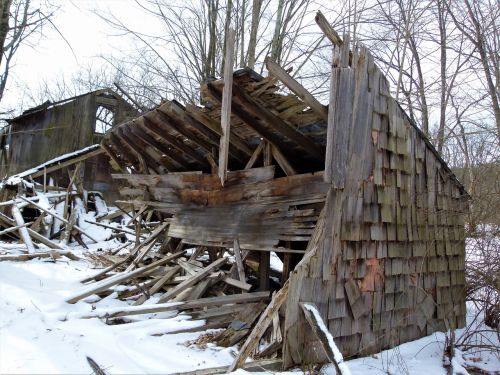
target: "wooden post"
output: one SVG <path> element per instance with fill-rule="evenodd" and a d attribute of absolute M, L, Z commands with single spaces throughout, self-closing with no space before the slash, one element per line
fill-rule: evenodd
<path fill-rule="evenodd" d="M 17 205 L 13 203 L 11 212 L 16 223 L 19 228 L 19 234 L 21 238 L 26 246 L 28 251 L 28 253 L 33 253 L 35 252 L 35 248 L 32 241 L 27 229 L 25 225 L 25 223 L 21 213 Z"/>
<path fill-rule="evenodd" d="M 233 58 L 235 38 L 235 33 L 234 29 L 230 28 L 227 35 L 226 44 L 224 74 L 224 85 L 222 97 L 221 116 L 221 121 L 222 135 L 220 140 L 219 163 L 219 168 L 218 173 L 223 186 L 226 177 L 228 162 L 229 141 L 230 133 L 230 123 L 233 79 Z"/>
<path fill-rule="evenodd" d="M 44 167 L 43 173 L 44 171 L 43 178 L 43 192 L 46 193 L 47 191 L 47 176 L 46 167 Z"/>

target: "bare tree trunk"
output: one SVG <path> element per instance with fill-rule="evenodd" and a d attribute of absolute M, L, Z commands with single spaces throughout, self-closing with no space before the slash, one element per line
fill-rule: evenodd
<path fill-rule="evenodd" d="M 223 47 L 223 51 L 226 51 L 226 41 L 230 26 L 231 22 L 231 17 L 233 5 L 233 1 L 232 0 L 228 0 L 227 3 L 225 22 L 225 25 L 223 38 L 224 42 Z M 223 54 L 222 64 L 221 67 L 220 76 L 222 76 L 224 71 L 224 68 L 226 63 L 225 58 L 225 54 Z"/>
<path fill-rule="evenodd" d="M 442 153 L 444 144 L 444 134 L 446 118 L 446 107 L 447 85 L 446 69 L 447 65 L 447 40 L 445 16 L 445 7 L 441 0 L 437 0 L 438 10 L 438 18 L 440 38 L 440 75 L 441 85 L 440 89 L 441 93 L 440 102 L 440 117 L 437 140 L 438 153 Z"/>
<path fill-rule="evenodd" d="M 243 0 L 241 5 L 240 20 L 240 29 L 239 27 L 240 36 L 239 40 L 240 46 L 240 67 L 244 67 L 245 65 L 245 27 L 246 7 L 247 1 Z"/>
<path fill-rule="evenodd" d="M 218 9 L 218 1 L 212 0 L 207 0 L 208 10 L 209 36 L 209 41 L 207 58 L 206 65 L 205 75 L 204 79 L 215 76 L 215 69 L 216 47 L 216 26 Z"/>
<path fill-rule="evenodd" d="M 5 42 L 9 29 L 9 19 L 10 7 L 13 0 L 2 0 L 0 3 L 0 60 L 1 65 L 4 53 L 4 48 Z"/>
<path fill-rule="evenodd" d="M 281 54 L 281 47 L 282 35 L 281 31 L 282 21 L 283 16 L 284 0 L 279 0 L 276 18 L 274 33 L 271 46 L 271 61 L 279 63 L 279 58 Z"/>
<path fill-rule="evenodd" d="M 249 43 L 248 48 L 248 65 L 251 69 L 255 69 L 255 58 L 257 37 L 257 33 L 259 25 L 262 0 L 253 0 L 252 15 L 250 35 Z"/>
<path fill-rule="evenodd" d="M 462 0 L 467 9 L 467 17 L 471 27 L 469 27 L 455 17 L 457 16 L 447 3 L 447 9 L 454 22 L 456 27 L 474 44 L 478 53 L 486 81 L 488 93 L 491 99 L 495 120 L 497 135 L 497 140 L 500 141 L 500 107 L 498 90 L 500 78 L 498 51 L 494 51 L 490 55 L 487 41 L 488 33 L 491 33 L 490 37 L 496 42 L 500 37 L 495 22 L 486 24 L 478 18 L 481 14 L 480 3 L 478 0 Z M 491 72 L 490 65 L 490 58 L 494 68 L 494 73 Z M 495 83 L 493 79 L 493 74 L 497 78 Z"/>

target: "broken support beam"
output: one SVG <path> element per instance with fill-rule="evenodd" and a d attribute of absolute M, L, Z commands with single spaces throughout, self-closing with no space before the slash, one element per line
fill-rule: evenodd
<path fill-rule="evenodd" d="M 255 349 L 257 347 L 262 336 L 273 319 L 274 315 L 279 309 L 286 299 L 288 295 L 289 282 L 287 282 L 273 297 L 271 301 L 262 314 L 254 328 L 241 348 L 239 353 L 229 368 L 229 373 L 243 366 L 246 360 Z M 249 295 L 248 293 L 241 296 Z"/>
<path fill-rule="evenodd" d="M 218 174 L 221 181 L 221 185 L 223 186 L 226 178 L 228 163 L 229 151 L 230 129 L 231 108 L 232 96 L 233 70 L 233 60 L 235 36 L 235 30 L 230 27 L 226 40 L 226 44 L 224 74 L 224 84 L 221 107 L 221 123 L 222 135 L 220 139 L 219 154 L 219 163 Z"/>
<path fill-rule="evenodd" d="M 278 78 L 286 86 L 295 94 L 300 98 L 317 114 L 327 122 L 328 116 L 328 112 L 327 108 L 323 105 L 307 90 L 281 67 L 281 66 L 269 59 L 266 59 L 265 63 L 267 68 L 270 73 Z"/>

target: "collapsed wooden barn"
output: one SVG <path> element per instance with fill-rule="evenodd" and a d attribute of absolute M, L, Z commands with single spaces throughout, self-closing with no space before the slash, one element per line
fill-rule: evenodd
<path fill-rule="evenodd" d="M 390 95 L 389 84 L 365 47 L 349 51 L 349 45 L 324 26 L 325 33 L 336 46 L 332 74 L 329 107 L 324 106 L 275 63 L 268 62 L 269 77 L 264 78 L 249 69 L 236 71 L 230 79 L 230 114 L 223 102 L 228 85 L 221 80 L 206 83 L 201 91 L 206 103 L 202 108 L 167 100 L 157 108 L 108 132 L 101 144 L 121 174 L 113 174 L 115 179 L 129 185 L 121 190 L 123 201 L 139 211 L 153 209 L 170 220 L 165 230 L 167 238 L 203 248 L 216 258 L 235 245 L 241 249 L 243 258 L 253 254 L 259 265 L 259 290 L 269 290 L 269 253 L 274 250 L 282 259 L 284 267 L 280 285 L 287 288 L 273 300 L 267 313 L 281 307 L 279 315 L 283 318 L 283 367 L 307 363 L 321 363 L 331 360 L 303 314 L 303 303 L 315 304 L 341 352 L 347 356 L 373 353 L 439 331 L 463 326 L 465 322 L 464 229 L 467 195 L 463 187 L 431 144 Z M 257 341 L 270 317 L 262 317 L 241 351 L 247 351 Z M 218 170 L 217 160 L 225 151 L 229 172 Z M 230 135 L 221 124 L 221 118 L 230 115 Z M 277 90 L 280 81 L 293 93 L 284 95 Z M 244 354 L 233 367 L 241 365 L 245 358 Z M 226 139 L 229 143 L 226 152 L 223 145 Z"/>
<path fill-rule="evenodd" d="M 8 126 L 4 128 L 0 136 L 0 173 L 2 177 L 20 174 L 40 179 L 44 174 L 46 179 L 52 177 L 55 183 L 67 185 L 69 177 L 56 168 L 49 168 L 54 164 L 46 161 L 57 161 L 89 152 L 81 170 L 81 176 L 85 189 L 92 191 L 99 191 L 108 195 L 112 198 L 116 198 L 118 194 L 111 192 L 114 186 L 110 177 L 111 171 L 108 158 L 96 145 L 100 143 L 104 133 L 115 125 L 138 115 L 138 111 L 113 90 L 107 89 L 101 89 L 55 102 L 47 102 L 24 112 L 19 116 L 8 121 Z"/>

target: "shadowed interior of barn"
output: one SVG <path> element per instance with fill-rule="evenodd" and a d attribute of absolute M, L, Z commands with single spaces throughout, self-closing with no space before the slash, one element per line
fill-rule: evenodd
<path fill-rule="evenodd" d="M 274 297 L 245 343 L 233 367 L 241 366 L 250 348 L 254 348 L 275 310 L 283 320 L 283 366 L 331 361 L 318 333 L 310 328 L 304 306 L 314 304 L 342 353 L 347 357 L 373 353 L 432 333 L 462 326 L 465 321 L 464 230 L 463 216 L 467 208 L 467 193 L 432 145 L 391 96 L 388 82 L 365 47 L 352 50 L 347 36 L 343 42 L 319 13 L 317 22 L 334 46 L 329 105 L 324 106 L 277 64 L 267 61 L 269 76 L 264 78 L 248 68 L 227 73 L 223 80 L 210 81 L 201 87 L 202 107 L 168 101 L 137 118 L 115 127 L 104 136 L 101 144 L 118 173 L 112 177 L 126 186 L 121 189 L 122 202 L 140 211 L 153 209 L 169 220 L 166 230 L 167 240 L 175 239 L 181 247 L 196 246 L 207 251 L 213 261 L 238 245 L 243 258 L 258 264 L 258 288 L 263 291 L 270 290 L 270 251 L 276 252 L 283 261 L 282 288 Z M 218 169 L 226 163 L 228 171 Z"/>

